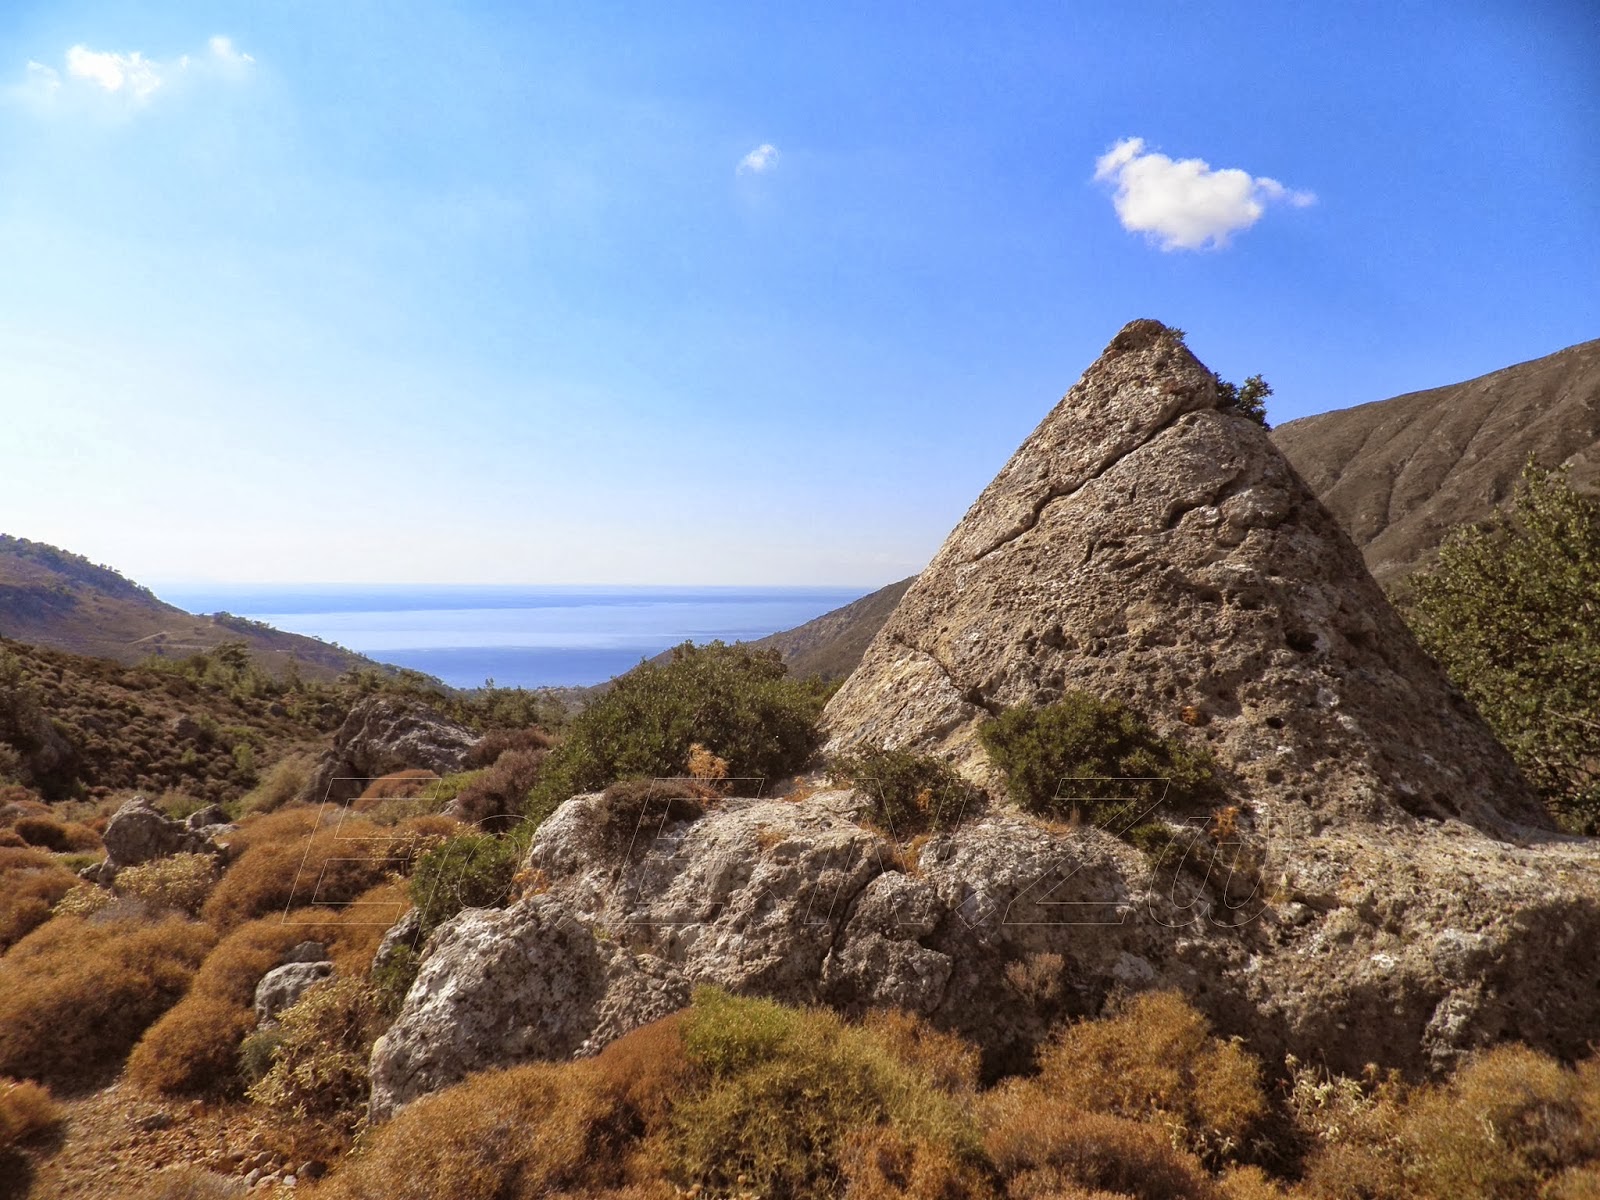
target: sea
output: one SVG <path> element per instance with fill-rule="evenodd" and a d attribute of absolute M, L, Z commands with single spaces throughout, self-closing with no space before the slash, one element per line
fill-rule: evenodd
<path fill-rule="evenodd" d="M 683 641 L 751 640 L 794 627 L 861 597 L 866 588 L 828 588 L 332 585 L 207 585 L 164 586 L 161 598 L 194 613 L 226 612 L 332 642 L 380 661 L 422 671 L 456 687 L 566 687 L 598 684 Z"/>

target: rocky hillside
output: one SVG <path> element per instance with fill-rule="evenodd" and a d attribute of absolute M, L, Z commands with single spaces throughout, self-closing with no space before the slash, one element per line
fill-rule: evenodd
<path fill-rule="evenodd" d="M 842 679 L 855 669 L 870 642 L 915 579 L 911 577 L 886 586 L 862 598 L 793 629 L 773 634 L 752 643 L 753 647 L 779 650 L 791 673 L 804 678 Z"/>
<path fill-rule="evenodd" d="M 292 664 L 307 679 L 331 679 L 353 668 L 378 666 L 365 657 L 310 637 L 289 633 L 226 614 L 194 615 L 169 604 L 113 570 L 56 547 L 0 534 L 0 634 L 15 640 L 129 664 L 154 656 L 176 659 L 231 641 L 244 642 L 255 660 L 266 669 L 280 675 Z"/>
<path fill-rule="evenodd" d="M 1288 422 L 1274 430 L 1272 439 L 1350 534 L 1378 581 L 1388 584 L 1427 560 L 1451 529 L 1483 519 L 1510 494 L 1526 459 L 1535 454 L 1545 466 L 1571 465 L 1578 486 L 1600 485 L 1600 339 L 1464 382 Z"/>

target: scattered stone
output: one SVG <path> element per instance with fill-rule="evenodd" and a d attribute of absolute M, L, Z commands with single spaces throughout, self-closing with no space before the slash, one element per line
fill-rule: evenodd
<path fill-rule="evenodd" d="M 191 831 L 203 831 L 214 826 L 231 824 L 231 819 L 225 809 L 215 803 L 204 807 L 191 814 L 184 823 Z"/>
<path fill-rule="evenodd" d="M 136 796 L 122 805 L 110 820 L 102 836 L 107 856 L 97 875 L 97 882 L 107 882 L 121 869 L 180 853 L 216 853 L 218 848 L 208 837 L 165 815 L 143 796 Z"/>
<path fill-rule="evenodd" d="M 291 964 L 320 963 L 329 961 L 329 954 L 326 946 L 318 942 L 309 940 L 298 944 L 285 953 L 282 961 L 284 965 Z"/>
<path fill-rule="evenodd" d="M 267 973 L 258 983 L 253 1000 L 258 1023 L 274 1021 L 279 1013 L 294 1004 L 312 985 L 330 977 L 334 972 L 333 963 L 326 961 L 295 961 L 275 968 Z"/>

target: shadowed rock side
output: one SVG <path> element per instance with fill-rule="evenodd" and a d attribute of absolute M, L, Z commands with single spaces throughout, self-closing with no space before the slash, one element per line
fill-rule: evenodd
<path fill-rule="evenodd" d="M 1464 382 L 1287 422 L 1275 429 L 1271 437 L 1363 550 L 1369 570 L 1387 585 L 1428 560 L 1451 530 L 1484 519 L 1509 497 L 1528 455 L 1536 455 L 1545 466 L 1571 465 L 1574 484 L 1593 490 L 1600 485 L 1600 339 Z"/>
<path fill-rule="evenodd" d="M 1127 701 L 1164 733 L 1178 731 L 1210 746 L 1265 833 L 1308 834 L 1330 822 L 1385 819 L 1401 813 L 1460 818 L 1490 830 L 1549 823 L 1506 753 L 1404 627 L 1339 526 L 1252 420 L 1218 407 L 1212 375 L 1168 329 L 1153 320 L 1127 325 L 989 485 L 906 595 L 823 716 L 831 753 L 867 744 L 941 753 L 979 781 L 990 777 L 975 731 L 1002 706 L 1049 703 L 1071 689 Z M 1186 729 L 1179 719 L 1185 707 L 1198 710 L 1202 729 Z"/>

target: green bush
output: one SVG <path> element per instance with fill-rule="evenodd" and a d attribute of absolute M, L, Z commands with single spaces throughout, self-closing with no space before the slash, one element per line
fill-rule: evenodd
<path fill-rule="evenodd" d="M 529 795 L 527 816 L 539 822 L 572 794 L 599 789 L 621 779 L 683 775 L 691 747 L 697 743 L 729 764 L 729 776 L 775 778 L 798 770 L 819 743 L 815 725 L 827 694 L 822 684 L 789 679 L 779 653 L 714 642 L 701 648 L 688 643 L 674 649 L 669 662 L 645 664 L 621 677 L 574 720 L 564 740 L 545 759 L 542 775 Z"/>
<path fill-rule="evenodd" d="M 979 1133 L 967 1104 L 939 1087 L 935 1076 L 903 1058 L 871 1029 L 848 1025 L 830 1011 L 791 1009 L 770 1001 L 739 999 L 703 988 L 684 1017 L 681 1034 L 686 1058 L 700 1074 L 700 1085 L 678 1101 L 672 1114 L 673 1174 L 722 1194 L 739 1189 L 763 1196 L 817 1197 L 836 1195 L 854 1134 L 882 1126 L 910 1141 L 941 1147 L 955 1158 L 975 1165 L 983 1160 Z"/>
<path fill-rule="evenodd" d="M 1575 830 L 1593 833 L 1600 824 L 1600 772 L 1593 749 L 1600 734 L 1600 502 L 1574 491 L 1563 472 L 1549 472 L 1529 461 L 1510 509 L 1482 527 L 1460 531 L 1444 542 L 1435 565 L 1410 577 L 1396 599 L 1413 632 L 1482 714 L 1558 818 Z"/>
<path fill-rule="evenodd" d="M 1158 736 L 1134 710 L 1116 700 L 1101 700 L 1084 692 L 1071 692 L 1049 707 L 1013 707 L 979 729 L 979 737 L 993 764 L 1005 773 L 1010 798 L 1027 812 L 1058 817 L 1076 816 L 1138 843 L 1162 840 L 1160 822 L 1132 822 L 1157 802 L 1165 812 L 1201 812 L 1221 802 L 1223 795 L 1210 753 Z"/>
<path fill-rule="evenodd" d="M 519 864 L 519 847 L 510 840 L 489 834 L 466 833 L 451 838 L 423 854 L 418 861 L 409 883 L 411 899 L 418 911 L 424 938 L 445 921 L 464 909 L 501 906 L 506 900 Z"/>
<path fill-rule="evenodd" d="M 903 750 L 868 749 L 856 754 L 841 756 L 830 764 L 831 773 L 872 799 L 874 819 L 899 837 L 929 829 L 951 828 L 959 822 L 968 805 L 975 799 L 974 790 L 952 767 L 940 759 Z"/>
<path fill-rule="evenodd" d="M 1220 407 L 1233 409 L 1255 421 L 1265 428 L 1270 429 L 1266 414 L 1265 399 L 1274 393 L 1271 387 L 1260 374 L 1247 377 L 1242 387 L 1224 379 L 1219 374 L 1213 373 L 1218 391 Z"/>

